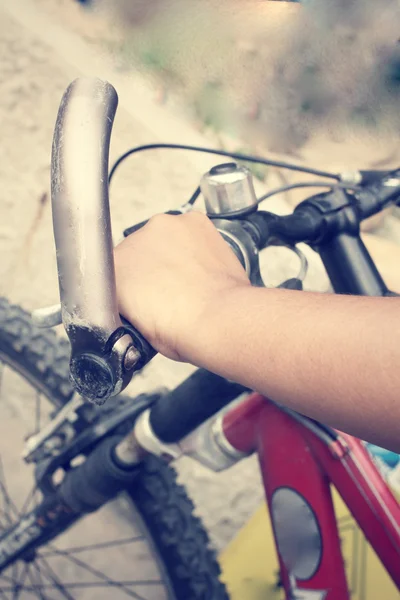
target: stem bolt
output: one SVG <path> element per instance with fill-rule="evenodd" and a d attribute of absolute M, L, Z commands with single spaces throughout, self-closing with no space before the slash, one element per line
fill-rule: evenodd
<path fill-rule="evenodd" d="M 137 349 L 136 349 L 132 346 L 130 346 L 127 350 L 125 354 L 124 361 L 124 369 L 127 371 L 131 370 L 137 363 L 138 362 L 140 358 L 140 354 Z"/>

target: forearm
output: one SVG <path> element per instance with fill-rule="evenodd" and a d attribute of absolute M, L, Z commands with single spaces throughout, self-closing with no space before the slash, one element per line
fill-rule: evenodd
<path fill-rule="evenodd" d="M 366 298 L 244 287 L 226 295 L 210 308 L 192 339 L 186 353 L 191 362 L 255 389 L 274 400 L 337 428 L 378 444 L 400 451 L 400 307 L 398 298 Z"/>
<path fill-rule="evenodd" d="M 116 275 L 120 312 L 135 325 L 158 351 L 173 359 L 188 361 L 252 388 L 298 411 L 362 438 L 400 451 L 400 299 L 353 297 L 251 287 L 242 266 L 207 217 L 194 211 L 180 216 L 157 216 L 142 229 L 125 240 L 115 251 Z"/>

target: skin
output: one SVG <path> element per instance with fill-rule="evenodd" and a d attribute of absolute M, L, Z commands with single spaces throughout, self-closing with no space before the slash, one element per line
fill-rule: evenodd
<path fill-rule="evenodd" d="M 134 324 L 159 352 L 173 360 L 189 362 L 247 386 L 290 408 L 368 441 L 400 452 L 400 302 L 398 298 L 357 297 L 252 287 L 240 263 L 206 216 L 193 212 L 180 216 L 160 215 L 152 218 L 145 227 L 122 242 L 115 250 L 117 289 L 121 314 Z"/>

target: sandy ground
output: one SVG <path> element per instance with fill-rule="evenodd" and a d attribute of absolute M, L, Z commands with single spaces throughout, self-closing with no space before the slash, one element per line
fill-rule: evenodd
<path fill-rule="evenodd" d="M 132 145 L 159 141 L 205 143 L 203 136 L 174 111 L 157 104 L 154 91 L 148 89 L 138 77 L 119 71 L 109 56 L 91 43 L 91 36 L 76 25 L 76 6 L 61 19 L 49 0 L 21 0 L 17 3 L 0 0 L 0 253 L 0 293 L 30 309 L 57 302 L 58 294 L 49 200 L 49 167 L 53 127 L 61 95 L 72 79 L 82 74 L 104 76 L 116 86 L 120 97 L 120 106 L 115 123 L 111 151 L 112 159 Z M 197 185 L 199 176 L 214 162 L 208 158 L 167 153 L 148 154 L 133 159 L 122 168 L 111 190 L 112 214 L 114 235 L 117 240 L 123 228 L 152 214 L 178 205 L 185 200 Z M 222 549 L 258 505 L 262 496 L 256 460 L 251 458 L 227 472 L 216 475 L 187 459 L 180 460 L 177 467 L 209 529 L 216 547 Z M 380 160 L 395 164 L 400 162 L 392 143 L 385 146 L 384 140 L 367 146 L 362 142 L 348 146 L 348 156 L 337 142 L 324 140 L 324 151 L 306 146 L 305 159 L 316 166 L 336 168 L 345 161 L 352 167 Z M 380 265 L 391 281 L 398 283 L 398 253 L 394 261 L 393 246 L 400 238 L 398 220 L 391 216 L 369 241 L 381 254 Z M 181 380 L 192 368 L 157 358 L 140 380 L 135 380 L 135 391 L 161 384 L 172 386 Z M 286 255 L 273 250 L 264 262 L 270 282 L 277 282 L 292 274 L 296 263 L 286 260 Z M 329 284 L 318 257 L 307 251 L 310 262 L 307 288 L 326 292 Z M 290 205 L 284 198 L 278 198 L 268 205 L 279 212 L 289 211 Z"/>

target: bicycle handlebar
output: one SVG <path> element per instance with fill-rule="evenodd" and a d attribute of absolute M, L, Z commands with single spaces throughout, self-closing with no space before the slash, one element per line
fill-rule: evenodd
<path fill-rule="evenodd" d="M 117 305 L 108 188 L 108 158 L 111 132 L 118 101 L 117 93 L 111 85 L 98 79 L 81 78 L 74 81 L 67 89 L 61 101 L 54 132 L 51 169 L 51 187 L 54 237 L 56 246 L 62 321 L 71 343 L 70 371 L 76 389 L 83 396 L 101 404 L 110 396 L 117 394 L 130 382 L 134 365 L 143 365 L 155 353 L 147 341 L 132 327 L 121 321 Z"/>
<path fill-rule="evenodd" d="M 108 168 L 108 153 L 111 131 L 118 100 L 115 90 L 108 84 L 98 80 L 78 79 L 70 85 L 63 96 L 57 118 L 53 141 L 51 171 L 51 191 L 54 235 L 55 239 L 63 320 L 73 346 L 79 343 L 78 334 L 82 326 L 93 331 L 94 336 L 104 342 L 121 323 L 118 315 L 112 256 L 112 244 L 107 180 Z M 95 222 L 101 222 L 101 227 L 94 227 Z"/>
<path fill-rule="evenodd" d="M 118 101 L 117 93 L 111 85 L 98 79 L 78 79 L 70 85 L 63 96 L 57 118 L 53 141 L 51 177 L 54 236 L 56 247 L 62 318 L 72 348 L 70 368 L 75 388 L 84 397 L 101 404 L 109 397 L 118 394 L 129 382 L 134 372 L 143 367 L 155 355 L 155 351 L 142 335 L 119 315 L 116 294 L 108 189 L 108 157 L 111 131 Z M 304 241 L 319 252 L 336 292 L 370 295 L 390 295 L 359 235 L 359 223 L 397 200 L 400 195 L 400 170 L 390 172 L 360 171 L 360 189 L 351 192 L 339 187 L 310 198 L 299 204 L 291 215 L 281 216 L 258 210 L 257 199 L 249 196 L 243 212 L 235 210 L 232 214 L 209 215 L 217 229 L 229 244 L 245 268 L 254 285 L 263 285 L 258 264 L 258 252 L 272 243 L 296 244 Z M 251 194 L 252 184 L 242 186 L 246 176 L 245 169 L 241 168 L 241 186 L 236 189 L 236 200 L 246 191 Z M 126 236 L 143 226 L 144 222 L 124 231 Z M 296 280 L 291 280 L 291 289 L 300 289 Z M 219 178 L 226 172 L 219 170 Z"/>

